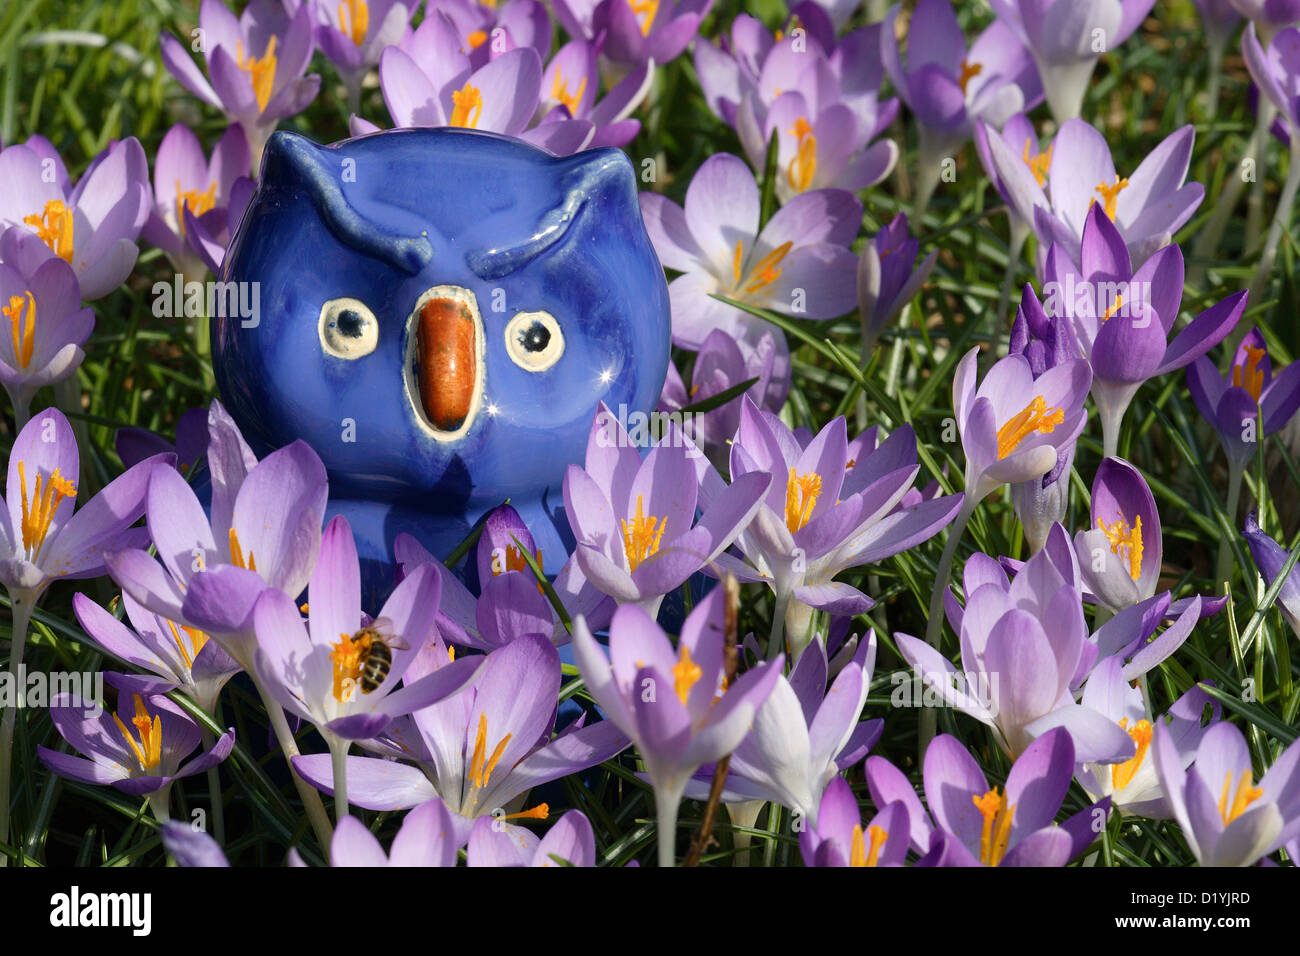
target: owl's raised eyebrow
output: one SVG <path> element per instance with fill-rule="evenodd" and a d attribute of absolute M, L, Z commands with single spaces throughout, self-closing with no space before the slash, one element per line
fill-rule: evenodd
<path fill-rule="evenodd" d="M 520 243 L 510 246 L 472 251 L 467 254 L 467 262 L 471 270 L 480 278 L 487 280 L 499 279 L 521 268 L 561 240 L 598 187 L 612 174 L 621 172 L 619 156 L 609 156 L 596 161 L 588 162 L 568 172 L 563 179 L 563 199 L 561 203 L 547 211 L 540 220 L 532 236 Z"/>

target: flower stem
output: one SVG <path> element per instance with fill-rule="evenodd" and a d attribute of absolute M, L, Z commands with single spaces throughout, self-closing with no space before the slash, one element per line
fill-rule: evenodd
<path fill-rule="evenodd" d="M 219 767 L 214 765 L 206 771 L 208 786 L 213 835 L 219 845 L 225 846 L 224 810 L 219 772 Z M 203 747 L 205 751 L 211 750 L 216 741 L 215 735 L 205 728 L 202 732 Z"/>
<path fill-rule="evenodd" d="M 684 786 L 656 787 L 655 792 L 656 818 L 656 833 L 659 868 L 672 868 L 675 864 L 675 834 L 679 809 Z"/>
<path fill-rule="evenodd" d="M 335 808 L 335 826 L 349 813 L 347 789 L 347 771 L 346 758 L 350 745 L 350 741 L 339 738 L 331 734 L 327 734 L 327 739 L 330 751 L 333 775 Z"/>
<path fill-rule="evenodd" d="M 1290 159 L 1287 176 L 1267 239 L 1258 269 L 1251 283 L 1248 301 L 1257 305 L 1270 279 L 1282 233 L 1289 223 L 1297 191 L 1300 187 L 1300 131 L 1292 130 Z"/>
<path fill-rule="evenodd" d="M 11 780 L 12 750 L 17 708 L 17 701 L 6 706 L 0 725 L 0 842 L 9 843 L 12 778 Z M 10 593 L 13 619 L 11 645 L 8 669 L 10 686 L 16 688 L 21 686 L 18 673 L 22 663 L 29 626 L 37 595 L 29 591 Z M 0 867 L 7 866 L 7 857 L 0 855 Z"/>
<path fill-rule="evenodd" d="M 148 795 L 147 799 L 151 810 L 155 818 L 160 824 L 168 822 L 170 818 L 169 802 L 170 784 Z"/>
<path fill-rule="evenodd" d="M 1230 525 L 1235 529 L 1237 525 L 1237 513 L 1244 472 L 1244 467 L 1232 461 L 1229 466 L 1227 510 Z M 1227 537 L 1220 541 L 1215 578 L 1215 587 L 1216 591 L 1228 579 L 1232 572 L 1232 551 Z"/>
<path fill-rule="evenodd" d="M 790 602 L 791 594 L 790 589 L 784 588 L 775 592 L 775 601 L 772 625 L 767 647 L 767 660 L 774 660 L 784 647 L 785 637 L 786 612 Z"/>
<path fill-rule="evenodd" d="M 1210 40 L 1208 47 L 1208 67 L 1209 71 L 1207 93 L 1208 99 L 1206 117 L 1207 121 L 1213 121 L 1217 115 L 1221 79 L 1222 65 L 1227 36 Z"/>
<path fill-rule="evenodd" d="M 319 793 L 298 775 L 292 764 L 292 758 L 301 754 L 290 730 L 282 708 L 264 687 L 261 680 L 254 677 L 254 682 L 269 718 L 275 735 L 289 767 L 290 773 L 323 852 L 328 855 L 333 831 Z"/>
<path fill-rule="evenodd" d="M 1258 102 L 1256 133 L 1259 142 L 1253 187 L 1248 198 L 1247 220 L 1244 251 L 1249 254 L 1255 251 L 1258 247 L 1264 219 L 1264 198 L 1267 186 L 1265 174 L 1266 164 L 1266 149 L 1270 127 L 1276 115 L 1276 110 L 1271 101 L 1261 95 Z M 1294 149 L 1295 139 L 1293 135 L 1292 140 Z"/>
<path fill-rule="evenodd" d="M 1010 213 L 1010 241 L 1007 265 L 999 297 L 997 312 L 1001 331 L 1007 337 L 1007 347 L 1003 349 L 1003 353 L 1009 350 L 1010 329 L 1009 306 L 1013 284 L 1018 267 L 1029 233 L 1029 227 L 1016 217 L 1014 213 Z"/>
<path fill-rule="evenodd" d="M 930 603 L 926 634 L 926 642 L 938 650 L 944 621 L 943 606 L 943 596 L 948 586 L 957 549 L 978 500 L 967 497 L 964 501 L 961 509 L 949 529 L 949 535 L 936 572 L 935 584 Z M 936 731 L 937 718 L 932 709 L 922 708 L 918 758 L 922 760 L 929 743 Z"/>

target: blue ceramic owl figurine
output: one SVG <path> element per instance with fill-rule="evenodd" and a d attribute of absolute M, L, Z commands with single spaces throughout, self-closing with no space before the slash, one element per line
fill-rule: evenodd
<path fill-rule="evenodd" d="M 572 546 L 561 493 L 565 466 L 582 460 L 598 403 L 645 412 L 653 407 L 665 378 L 671 334 L 665 277 L 641 220 L 632 163 L 616 149 L 595 149 L 560 159 L 513 138 L 456 128 L 390 130 L 322 147 L 292 132 L 276 132 L 266 151 L 259 188 L 240 223 L 222 267 L 222 282 L 258 282 L 258 315 L 212 319 L 214 369 L 222 400 L 258 454 L 303 438 L 320 455 L 330 475 L 330 512 L 351 521 L 370 585 L 391 586 L 393 538 L 404 530 L 445 558 L 485 512 L 508 499 L 531 528 L 548 574 L 557 572 Z"/>

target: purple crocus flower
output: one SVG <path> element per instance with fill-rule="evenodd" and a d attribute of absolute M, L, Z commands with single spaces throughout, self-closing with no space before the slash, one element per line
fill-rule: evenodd
<path fill-rule="evenodd" d="M 1001 127 L 1012 115 L 1028 111 L 1041 101 L 1044 90 L 1023 40 L 1001 19 L 995 20 L 968 49 L 950 0 L 920 0 L 910 20 L 906 65 L 898 44 L 895 23 L 902 6 L 898 3 L 887 13 L 881 33 L 881 58 L 895 89 L 917 118 L 920 143 L 918 165 L 917 210 L 921 213 L 939 179 L 941 163 L 973 135 L 975 123 L 982 120 Z"/>
<path fill-rule="evenodd" d="M 211 748 L 185 763 L 181 763 L 200 743 L 201 733 L 197 724 L 178 706 L 162 695 L 123 694 L 119 694 L 117 714 L 106 713 L 98 705 L 69 694 L 60 694 L 52 701 L 51 718 L 57 731 L 83 756 L 78 757 L 37 745 L 39 758 L 53 773 L 83 783 L 111 786 L 129 795 L 148 795 L 157 819 L 167 820 L 167 795 L 174 780 L 206 771 L 226 758 L 234 746 L 233 728 L 221 736 Z"/>
<path fill-rule="evenodd" d="M 121 675 L 120 680 L 129 680 L 138 692 L 156 695 L 179 689 L 193 700 L 207 713 L 214 713 L 216 700 L 226 682 L 242 668 L 219 645 L 198 629 L 168 620 L 147 610 L 128 594 L 122 596 L 123 607 L 131 624 L 131 629 L 84 594 L 79 593 L 73 597 L 73 607 L 78 621 L 94 645 L 109 654 L 156 676 L 152 678 Z"/>
<path fill-rule="evenodd" d="M 1267 586 L 1271 587 L 1277 576 L 1285 565 L 1288 558 L 1288 551 L 1261 530 L 1254 512 L 1247 516 L 1243 533 L 1251 552 L 1255 565 Z M 1276 604 L 1295 634 L 1300 635 L 1300 572 L 1293 568 L 1279 592 Z"/>
<path fill-rule="evenodd" d="M 857 296 L 862 339 L 859 351 L 864 361 L 871 356 L 882 330 L 896 320 L 927 280 L 937 259 L 939 250 L 935 249 L 917 266 L 916 261 L 920 241 L 910 236 L 906 214 L 899 214 L 870 241 L 864 247 L 858 259 L 857 276 Z"/>
<path fill-rule="evenodd" d="M 789 678 L 779 676 L 771 694 L 756 713 L 752 731 L 732 754 L 722 799 L 729 803 L 750 800 L 771 801 L 789 808 L 816 828 L 825 788 L 838 778 L 839 772 L 859 762 L 884 730 L 882 719 L 858 722 L 870 688 L 876 653 L 875 632 L 869 632 L 865 641 L 860 642 L 852 660 L 839 672 L 828 691 L 826 651 L 816 639 L 793 667 Z M 714 768 L 707 764 L 690 780 L 684 796 L 699 800 L 708 799 Z"/>
<path fill-rule="evenodd" d="M 419 3 L 409 4 L 396 0 L 322 0 L 313 4 L 318 20 L 314 33 L 316 47 L 334 64 L 344 82 L 350 108 L 354 113 L 359 103 L 362 82 L 366 73 L 377 66 L 384 48 L 397 43 L 407 32 L 412 13 Z"/>
<path fill-rule="evenodd" d="M 0 307 L 9 329 L 0 328 L 0 381 L 10 398 L 19 428 L 28 420 L 31 399 L 41 387 L 62 382 L 75 373 L 84 358 L 83 346 L 94 327 L 94 312 L 83 307 L 79 284 L 72 266 L 57 256 L 51 257 L 43 241 L 22 226 L 0 230 Z"/>
<path fill-rule="evenodd" d="M 1029 363 L 1031 373 L 1036 381 L 1049 370 L 1081 358 L 1075 337 L 1068 320 L 1061 316 L 1047 316 L 1031 286 L 1027 284 L 1011 330 L 1009 353 L 1023 356 Z M 1031 550 L 1035 552 L 1041 549 L 1053 524 L 1064 520 L 1068 506 L 1069 492 L 1069 473 L 1072 466 L 1078 435 L 1074 440 L 1060 446 L 1054 466 L 1045 475 L 1012 485 L 1012 498 Z"/>
<path fill-rule="evenodd" d="M 438 0 L 427 8 L 426 15 L 435 11 L 451 20 L 462 42 L 461 49 L 469 55 L 475 68 L 498 56 L 520 47 L 531 47 L 543 59 L 550 53 L 553 27 L 544 5 L 536 0 L 510 0 L 502 4 L 488 4 L 470 0 Z"/>
<path fill-rule="evenodd" d="M 875 432 L 849 445 L 844 416 L 833 419 L 815 436 L 797 436 L 775 416 L 744 400 L 740 427 L 732 446 L 730 470 L 735 481 L 751 473 L 774 476 L 752 524 L 736 539 L 740 557 L 722 554 L 717 563 L 743 581 L 765 582 L 773 591 L 777 607 L 776 635 L 787 629 L 790 653 L 799 654 L 808 643 L 811 609 L 816 608 L 838 615 L 853 615 L 870 609 L 874 602 L 855 587 L 832 579 L 843 570 L 880 561 L 925 541 L 954 519 L 964 500 L 960 494 L 918 502 L 914 506 L 898 507 L 917 476 L 915 434 L 909 426 L 902 426 L 877 447 Z M 706 462 L 700 462 L 702 496 L 707 502 L 723 488 L 721 479 Z M 775 640 L 767 653 L 773 657 L 783 646 Z"/>
<path fill-rule="evenodd" d="M 1049 106 L 1057 123 L 1062 124 L 1078 117 L 1086 90 L 1100 54 L 1114 50 L 1135 32 L 1152 8 L 1156 0 L 989 0 L 997 16 L 1024 43 L 1038 68 Z"/>
<path fill-rule="evenodd" d="M 677 811 L 688 781 L 699 767 L 734 751 L 748 733 L 757 712 L 773 690 L 784 659 L 757 665 L 723 688 L 724 589 L 718 587 L 697 604 L 684 623 L 676 648 L 654 621 L 639 605 L 624 605 L 616 611 L 611 624 L 608 656 L 592 635 L 584 619 L 575 621 L 574 638 L 575 660 L 590 693 L 609 719 L 633 740 L 655 792 L 659 865 L 673 866 Z"/>
<path fill-rule="evenodd" d="M 1076 779 L 1093 798 L 1109 797 L 1118 812 L 1154 819 L 1168 819 L 1172 814 L 1165 799 L 1150 750 L 1155 725 L 1166 721 L 1148 719 L 1142 691 L 1124 679 L 1121 660 L 1109 657 L 1094 670 L 1083 690 L 1082 704 L 1115 721 L 1133 739 L 1135 755 L 1125 762 L 1107 765 L 1081 763 L 1076 769 Z M 1195 684 L 1169 708 L 1168 728 L 1183 769 L 1190 764 L 1205 733 L 1221 716 L 1221 705 Z M 1202 725 L 1206 705 L 1212 709 L 1211 724 Z"/>
<path fill-rule="evenodd" d="M 339 821 L 330 844 L 330 867 L 452 867 L 456 865 L 459 845 L 455 838 L 449 810 L 440 799 L 433 798 L 412 809 L 405 817 L 392 842 L 390 851 L 386 853 L 379 841 L 361 821 L 353 816 L 345 816 Z M 290 866 L 306 866 L 295 851 L 290 850 Z"/>
<path fill-rule="evenodd" d="M 227 868 L 231 865 L 218 842 L 203 829 L 189 823 L 169 820 L 162 825 L 161 833 L 164 846 L 178 867 L 193 868 Z"/>
<path fill-rule="evenodd" d="M 1170 340 L 1180 309 L 1184 277 L 1183 254 L 1176 244 L 1158 249 L 1135 270 L 1120 231 L 1097 203 L 1086 215 L 1078 269 L 1064 246 L 1055 242 L 1046 255 L 1046 312 L 1053 315 L 1064 314 L 1071 319 L 1084 356 L 1090 361 L 1093 375 L 1091 391 L 1102 425 L 1105 456 L 1116 456 L 1120 427 L 1129 403 L 1146 380 L 1182 368 L 1203 355 L 1230 333 L 1245 310 L 1248 292 L 1237 292 L 1200 314 Z"/>
<path fill-rule="evenodd" d="M 1247 18 L 1253 24 L 1258 24 L 1261 30 L 1272 32 L 1300 21 L 1300 0 L 1228 0 L 1241 16 Z"/>
<path fill-rule="evenodd" d="M 255 662 L 261 681 L 287 710 L 315 725 L 333 749 L 347 750 L 348 742 L 377 736 L 394 718 L 428 706 L 460 690 L 471 679 L 480 661 L 477 657 L 448 662 L 410 682 L 402 680 L 415 657 L 433 637 L 441 582 L 436 570 L 428 566 L 416 568 L 394 590 L 375 619 L 363 616 L 359 559 L 349 523 L 339 515 L 325 527 L 318 560 L 308 590 L 308 620 L 306 628 L 293 598 L 278 589 L 266 588 L 252 611 L 258 644 Z M 372 642 L 382 640 L 389 649 L 390 667 L 376 685 L 365 672 Z"/>
<path fill-rule="evenodd" d="M 1266 341 L 1256 326 L 1248 332 L 1235 351 L 1228 378 L 1221 375 L 1215 363 L 1206 356 L 1200 357 L 1186 369 L 1188 389 L 1199 411 L 1213 427 L 1232 467 L 1243 469 L 1255 455 L 1261 439 L 1278 431 L 1289 423 L 1300 406 L 1300 361 L 1290 364 L 1275 377 Z"/>
<path fill-rule="evenodd" d="M 898 800 L 906 807 L 913 850 L 925 854 L 921 866 L 1063 866 L 1085 850 L 1095 836 L 1091 825 L 1100 810 L 1103 817 L 1110 807 L 1106 798 L 1059 824 L 1054 823 L 1070 785 L 1076 751 L 1069 732 L 1057 728 L 1032 743 L 1012 766 L 1004 788 L 990 787 L 978 763 L 957 739 L 948 735 L 937 736 L 926 751 L 923 770 L 924 790 L 930 813 L 926 813 L 906 776 L 882 757 L 867 758 L 866 771 L 868 786 L 876 806 L 887 806 Z"/>
<path fill-rule="evenodd" d="M 46 258 L 58 258 L 71 266 L 79 281 L 81 297 L 88 301 L 99 299 L 122 283 L 131 272 L 138 254 L 135 242 L 149 213 L 148 170 L 144 150 L 134 137 L 114 142 L 95 158 L 74 188 L 61 159 L 48 141 L 35 135 L 24 144 L 12 145 L 0 151 L 0 181 L 6 184 L 0 196 L 0 228 L 17 227 L 35 233 L 45 248 L 37 250 Z"/>
<path fill-rule="evenodd" d="M 143 606 L 171 621 L 197 627 L 212 636 L 243 668 L 252 672 L 256 639 L 253 629 L 253 608 L 262 590 L 270 586 L 296 597 L 307 586 L 316 563 L 327 496 L 327 476 L 318 455 L 300 440 L 258 461 L 223 408 L 215 400 L 209 412 L 210 439 L 208 457 L 212 486 L 211 508 L 206 513 L 190 486 L 174 467 L 154 464 L 149 473 L 145 511 L 149 533 L 162 565 L 139 546 L 119 539 L 106 563 L 115 581 Z"/>
<path fill-rule="evenodd" d="M 1091 529 L 1077 533 L 1074 543 L 1083 582 L 1097 603 L 1115 613 L 1154 597 L 1162 568 L 1162 543 L 1161 522 L 1151 490 L 1139 471 L 1123 458 L 1105 458 L 1098 467 L 1091 490 Z"/>
<path fill-rule="evenodd" d="M 184 124 L 176 124 L 165 135 L 156 155 L 154 169 L 153 207 L 141 233 L 145 240 L 163 250 L 177 271 L 191 278 L 201 278 L 207 266 L 202 252 L 204 238 L 219 245 L 222 253 L 254 187 L 247 174 L 250 163 L 248 144 L 242 126 L 231 125 L 213 150 L 211 161 L 207 160 L 197 137 Z"/>
<path fill-rule="evenodd" d="M 254 173 L 259 169 L 263 150 L 278 121 L 303 111 L 315 98 L 321 85 L 319 75 L 304 76 L 313 52 L 314 3 L 302 3 L 291 16 L 277 0 L 253 0 L 238 17 L 220 0 L 203 0 L 199 12 L 199 29 L 192 49 L 203 54 L 208 76 L 196 64 L 183 44 L 167 31 L 161 32 L 160 43 L 163 63 L 180 84 L 205 103 L 223 112 L 229 120 L 242 126 L 248 141 Z"/>
<path fill-rule="evenodd" d="M 871 867 L 902 866 L 905 861 L 910 839 L 911 829 L 907 807 L 900 801 L 889 802 L 864 828 L 857 802 L 850 787 L 842 777 L 835 776 L 829 782 L 820 800 L 816 823 L 801 830 L 799 834 L 800 851 L 805 865 L 812 867 Z"/>
<path fill-rule="evenodd" d="M 550 811 L 544 803 L 528 810 L 514 809 L 529 790 L 612 758 L 629 745 L 628 736 L 608 719 L 589 726 L 571 725 L 552 738 L 562 671 L 557 651 L 548 639 L 536 634 L 523 636 L 484 657 L 471 682 L 461 693 L 415 712 L 410 719 L 414 734 L 400 733 L 398 750 L 386 752 L 415 760 L 416 764 L 372 757 L 347 756 L 348 797 L 355 805 L 374 810 L 405 809 L 440 795 L 448 805 L 458 846 L 467 842 L 475 818 L 485 815 L 497 819 L 545 819 Z M 322 754 L 295 757 L 294 768 L 302 777 L 326 793 L 332 793 L 331 756 Z M 414 682 L 447 662 L 448 652 L 436 637 L 412 663 L 406 675 Z"/>
<path fill-rule="evenodd" d="M 760 231 L 760 196 L 753 174 L 741 159 L 728 154 L 714 154 L 698 168 L 688 188 L 684 208 L 658 193 L 642 192 L 639 199 L 647 230 L 664 267 L 683 273 L 669 284 L 674 344 L 697 351 L 710 332 L 721 328 L 745 347 L 753 348 L 764 331 L 776 334 L 779 347 L 773 378 L 787 384 L 790 377 L 789 354 L 784 338 L 767 323 L 711 297 L 715 293 L 760 308 L 799 318 L 828 319 L 850 312 L 856 302 L 856 258 L 849 248 L 861 224 L 861 204 L 855 196 L 843 190 L 817 190 L 799 195 L 783 206 Z"/>
<path fill-rule="evenodd" d="M 974 137 L 976 150 L 986 174 L 1007 206 L 1011 227 L 1011 250 L 1013 259 L 1018 261 L 1020 251 L 1034 227 L 1033 219 L 1024 219 L 1013 195 L 1014 184 L 1007 183 L 999 173 L 989 143 L 990 136 L 999 138 L 1009 154 L 1018 156 L 1040 189 L 1046 185 L 1054 147 L 1049 142 L 1041 141 L 1032 121 L 1023 113 L 1018 113 L 1008 119 L 1000 131 L 990 124 L 982 121 L 974 123 Z"/>
<path fill-rule="evenodd" d="M 648 63 L 635 69 L 615 85 L 604 97 L 596 99 L 601 79 L 598 68 L 599 43 L 573 39 L 560 48 L 547 65 L 542 77 L 537 122 L 542 125 L 560 118 L 589 122 L 593 129 L 583 148 L 607 146 L 624 147 L 640 132 L 641 122 L 630 116 L 650 92 L 654 74 L 653 64 Z"/>
<path fill-rule="evenodd" d="M 1209 728 L 1201 738 L 1192 767 L 1185 768 L 1172 730 L 1161 725 L 1155 727 L 1152 746 L 1157 775 L 1171 810 L 1200 866 L 1250 866 L 1300 835 L 1300 744 L 1292 743 L 1278 756 L 1256 787 L 1251 754 L 1241 730 L 1224 720 Z"/>
<path fill-rule="evenodd" d="M 623 425 L 602 402 L 592 425 L 584 466 L 569 465 L 563 484 L 564 506 L 577 541 L 575 556 L 586 579 L 621 603 L 636 602 L 654 616 L 663 597 L 716 559 L 751 522 L 772 482 L 771 474 L 742 474 L 709 497 L 697 522 L 695 518 L 699 492 L 696 470 L 689 457 L 700 453 L 680 432 L 672 431 L 655 445 L 643 461 Z"/>
<path fill-rule="evenodd" d="M 591 867 L 595 865 L 595 838 L 590 822 L 580 810 L 570 810 L 552 825 L 545 836 L 540 839 L 527 829 L 489 817 L 478 817 L 471 831 L 467 847 L 467 865 L 471 867 L 554 867 L 558 866 Z"/>
<path fill-rule="evenodd" d="M 203 407 L 188 409 L 179 416 L 176 423 L 176 439 L 174 443 L 161 436 L 143 428 L 129 427 L 118 429 L 114 437 L 114 448 L 125 467 L 129 467 L 154 454 L 171 453 L 176 455 L 178 469 L 185 475 L 206 454 L 209 440 L 208 418 L 209 410 Z"/>
<path fill-rule="evenodd" d="M 713 0 L 553 0 L 552 7 L 556 18 L 571 37 L 590 41 L 602 33 L 606 35 L 603 53 L 612 63 L 629 68 L 643 65 L 652 60 L 656 64 L 665 65 L 682 53 L 697 34 L 700 24 L 713 5 Z"/>

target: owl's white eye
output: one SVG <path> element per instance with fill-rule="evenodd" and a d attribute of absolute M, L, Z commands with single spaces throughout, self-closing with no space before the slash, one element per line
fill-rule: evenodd
<path fill-rule="evenodd" d="M 340 359 L 354 360 L 369 354 L 377 347 L 379 331 L 378 323 L 371 309 L 357 299 L 344 297 L 330 300 L 323 305 L 319 322 L 319 335 L 322 347 L 326 353 Z"/>
<path fill-rule="evenodd" d="M 528 371 L 539 372 L 552 367 L 563 353 L 565 345 L 563 334 L 557 321 L 548 311 L 520 312 L 512 318 L 505 328 L 505 341 L 507 352 L 514 363 Z"/>

